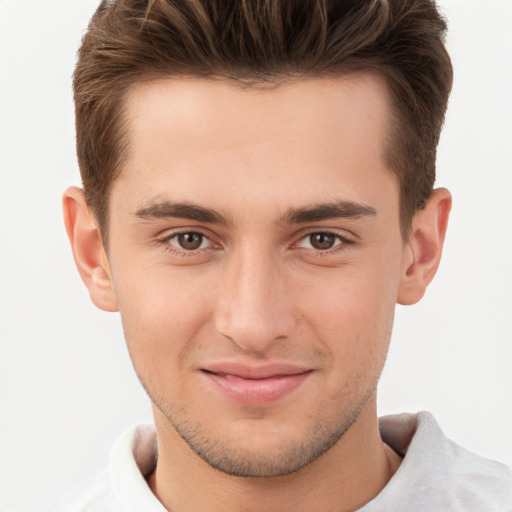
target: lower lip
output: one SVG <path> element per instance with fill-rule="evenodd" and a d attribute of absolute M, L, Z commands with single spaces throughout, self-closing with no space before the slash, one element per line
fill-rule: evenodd
<path fill-rule="evenodd" d="M 280 375 L 262 379 L 247 379 L 234 376 L 226 376 L 204 371 L 203 373 L 216 388 L 223 394 L 229 398 L 241 404 L 257 406 L 260 405 L 268 405 L 281 399 L 293 392 L 297 388 L 313 373 L 309 371 L 303 373 L 290 375 Z"/>

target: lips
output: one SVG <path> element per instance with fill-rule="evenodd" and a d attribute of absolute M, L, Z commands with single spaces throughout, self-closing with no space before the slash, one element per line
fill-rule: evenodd
<path fill-rule="evenodd" d="M 303 384 L 313 374 L 311 370 L 288 364 L 271 364 L 260 366 L 253 366 L 236 363 L 222 363 L 209 366 L 203 369 L 203 373 L 214 390 L 229 399 L 241 404 L 254 406 L 271 404 L 290 394 Z"/>

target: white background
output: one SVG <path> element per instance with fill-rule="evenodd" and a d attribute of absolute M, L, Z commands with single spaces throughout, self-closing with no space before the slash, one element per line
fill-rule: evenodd
<path fill-rule="evenodd" d="M 131 424 L 150 421 L 150 410 L 126 354 L 118 315 L 98 311 L 92 305 L 74 267 L 61 219 L 60 196 L 67 184 L 80 184 L 75 156 L 71 75 L 80 38 L 98 0 L 0 0 L 0 481 L 0 508 L 15 512 L 44 510 L 55 498 L 84 482 L 106 465 L 110 444 Z M 393 343 L 381 385 L 380 414 L 427 409 L 433 412 L 448 436 L 477 453 L 512 464 L 512 200 L 512 0 L 442 0 L 441 5 L 450 22 L 449 46 L 455 67 L 455 84 L 439 155 L 438 184 L 452 189 L 454 206 L 444 259 L 437 277 L 420 305 L 398 309 Z"/>

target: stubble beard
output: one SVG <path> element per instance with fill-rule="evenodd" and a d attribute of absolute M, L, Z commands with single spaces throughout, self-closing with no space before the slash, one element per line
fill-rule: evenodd
<path fill-rule="evenodd" d="M 200 458 L 212 467 L 228 475 L 239 477 L 257 477 L 262 478 L 281 477 L 297 472 L 314 461 L 336 444 L 356 421 L 367 402 L 375 394 L 378 378 L 374 384 L 364 395 L 356 405 L 348 408 L 340 407 L 340 414 L 334 418 L 320 417 L 307 429 L 305 434 L 300 440 L 284 439 L 280 445 L 257 453 L 245 448 L 250 445 L 252 439 L 247 439 L 243 446 L 235 446 L 230 440 L 209 434 L 214 426 L 205 422 L 193 421 L 184 410 L 168 410 L 161 406 L 161 401 L 154 402 L 176 432 Z"/>

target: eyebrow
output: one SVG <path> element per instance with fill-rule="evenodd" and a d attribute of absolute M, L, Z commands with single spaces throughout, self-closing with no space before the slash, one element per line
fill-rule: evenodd
<path fill-rule="evenodd" d="M 317 204 L 310 207 L 295 209 L 290 209 L 283 217 L 284 222 L 288 224 L 297 224 L 309 222 L 315 222 L 334 219 L 343 218 L 357 219 L 363 217 L 376 216 L 377 212 L 373 207 L 349 201 L 337 201 L 339 202 Z"/>
<path fill-rule="evenodd" d="M 290 209 L 285 213 L 280 222 L 286 224 L 297 224 L 343 218 L 357 219 L 363 217 L 374 216 L 378 213 L 373 207 L 349 201 L 338 201 L 333 203 L 324 203 L 302 208 Z M 187 202 L 177 203 L 170 201 L 162 201 L 138 208 L 134 214 L 141 219 L 180 218 L 200 222 L 225 225 L 229 224 L 228 218 L 212 209 L 201 207 Z"/>
<path fill-rule="evenodd" d="M 223 215 L 211 209 L 198 206 L 187 202 L 179 203 L 168 201 L 161 201 L 161 202 L 150 204 L 142 207 L 136 210 L 135 215 L 140 218 L 145 219 L 178 218 L 186 219 L 198 222 L 222 224 L 227 225 L 228 221 Z"/>

